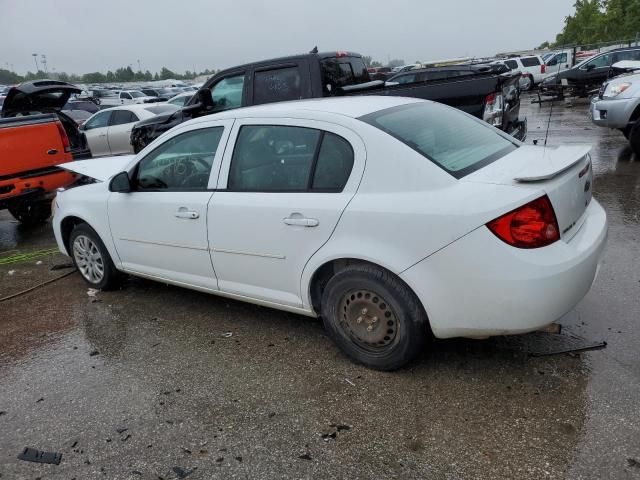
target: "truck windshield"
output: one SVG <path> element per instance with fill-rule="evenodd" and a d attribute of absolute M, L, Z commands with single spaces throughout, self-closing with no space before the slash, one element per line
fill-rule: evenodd
<path fill-rule="evenodd" d="M 516 141 L 484 123 L 468 116 L 450 107 L 430 102 L 418 102 L 385 109 L 363 116 L 358 119 L 382 130 L 416 151 L 458 179 L 463 177 L 495 161 L 518 148 Z"/>

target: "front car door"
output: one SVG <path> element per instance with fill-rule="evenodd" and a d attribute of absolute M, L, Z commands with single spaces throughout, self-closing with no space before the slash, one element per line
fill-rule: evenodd
<path fill-rule="evenodd" d="M 214 106 L 212 110 L 205 113 L 208 114 L 238 108 L 246 104 L 246 77 L 245 72 L 233 72 L 217 81 L 209 87 L 211 91 Z"/>
<path fill-rule="evenodd" d="M 611 53 L 606 53 L 595 57 L 580 67 L 580 70 L 582 74 L 582 80 L 578 79 L 579 83 L 587 86 L 592 84 L 601 83 L 606 80 L 612 62 L 613 54 Z"/>
<path fill-rule="evenodd" d="M 129 272 L 182 285 L 209 290 L 217 290 L 217 283 L 210 257 L 207 234 L 207 207 L 213 191 L 208 182 L 215 183 L 227 137 L 233 121 L 216 121 L 177 129 L 173 135 L 152 151 L 146 154 L 130 171 L 133 189 L 131 193 L 111 193 L 108 203 L 109 219 L 113 240 L 124 269 Z"/>
<path fill-rule="evenodd" d="M 133 125 L 140 120 L 136 114 L 128 110 L 114 110 L 112 114 L 108 131 L 108 141 L 110 149 L 112 155 L 126 154 L 130 154 L 134 153 L 130 140 L 130 136 Z"/>
<path fill-rule="evenodd" d="M 83 129 L 92 154 L 92 156 L 99 156 L 110 155 L 110 151 L 108 141 L 108 127 L 112 113 L 112 110 L 97 113 L 84 124 Z"/>
<path fill-rule="evenodd" d="M 125 92 L 120 92 L 120 103 L 123 104 L 128 104 L 133 103 L 133 99 L 131 95 L 129 93 Z"/>
<path fill-rule="evenodd" d="M 213 263 L 218 277 L 220 290 L 228 293 L 294 307 L 302 307 L 300 284 L 303 269 L 307 261 L 330 237 L 342 213 L 355 193 L 364 169 L 365 149 L 360 137 L 345 127 L 329 123 L 306 120 L 282 119 L 237 119 L 228 144 L 235 146 L 225 151 L 218 187 L 209 207 L 209 239 Z"/>

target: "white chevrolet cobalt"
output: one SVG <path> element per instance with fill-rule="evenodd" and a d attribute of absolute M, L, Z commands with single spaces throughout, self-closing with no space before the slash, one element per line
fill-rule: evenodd
<path fill-rule="evenodd" d="M 71 256 L 83 278 L 94 288 L 110 289 L 129 274 L 307 315 L 321 317 L 330 336 L 347 355 L 370 367 L 387 370 L 399 368 L 426 347 L 429 337 L 482 337 L 536 331 L 560 318 L 581 300 L 591 287 L 607 237 L 607 215 L 592 195 L 593 179 L 589 147 L 571 146 L 552 148 L 526 146 L 491 126 L 453 108 L 417 99 L 369 96 L 280 103 L 233 110 L 188 121 L 167 132 L 135 156 L 73 162 L 62 167 L 99 180 L 58 194 L 53 225 L 60 250 Z"/>

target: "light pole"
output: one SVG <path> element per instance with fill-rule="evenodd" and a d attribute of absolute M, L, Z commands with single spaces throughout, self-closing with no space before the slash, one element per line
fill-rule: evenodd
<path fill-rule="evenodd" d="M 141 64 L 140 59 L 137 59 L 138 67 L 138 71 L 142 72 L 140 71 L 142 71 L 141 68 Z"/>
<path fill-rule="evenodd" d="M 48 72 L 47 67 L 47 59 L 45 54 L 42 54 L 41 57 L 41 61 L 43 65 L 44 72 L 46 73 Z"/>
<path fill-rule="evenodd" d="M 33 56 L 36 68 L 36 75 L 39 70 L 39 68 L 37 60 L 37 53 L 32 53 L 32 57 Z"/>

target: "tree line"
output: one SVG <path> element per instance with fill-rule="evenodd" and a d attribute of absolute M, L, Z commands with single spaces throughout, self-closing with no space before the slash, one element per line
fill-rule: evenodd
<path fill-rule="evenodd" d="M 640 31 L 640 0 L 576 0 L 574 6 L 575 10 L 574 14 L 566 17 L 563 30 L 556 37 L 554 42 L 546 42 L 539 46 L 542 48 L 550 47 L 557 47 L 565 45 L 584 45 L 637 39 Z"/>
<path fill-rule="evenodd" d="M 169 79 L 184 80 L 190 80 L 202 75 L 210 76 L 216 73 L 216 71 L 207 69 L 201 72 L 192 72 L 188 70 L 181 74 L 164 67 L 158 72 L 152 73 L 148 70 L 144 71 L 134 71 L 130 66 L 118 68 L 114 71 L 109 70 L 105 73 L 101 72 L 92 72 L 81 75 L 62 72 L 45 72 L 41 70 L 37 72 L 27 72 L 24 76 L 7 69 L 0 69 L 0 84 L 14 84 L 25 81 L 49 78 L 74 83 L 106 83 L 165 80 Z"/>

